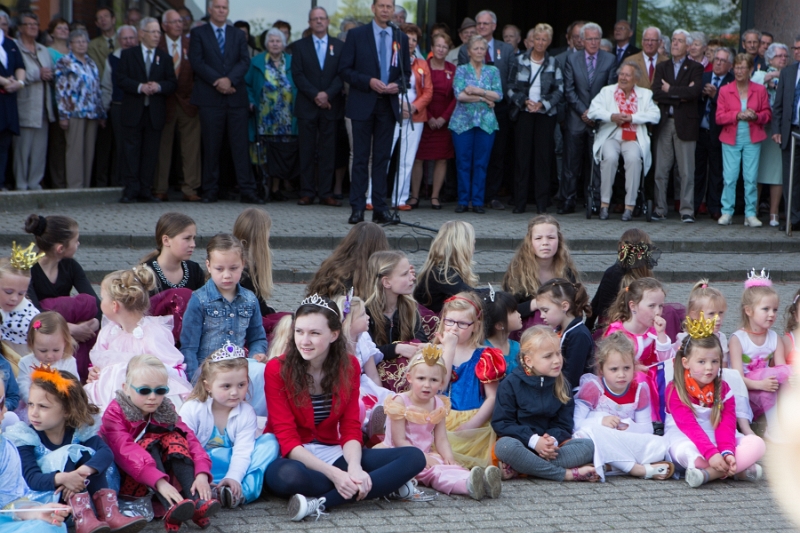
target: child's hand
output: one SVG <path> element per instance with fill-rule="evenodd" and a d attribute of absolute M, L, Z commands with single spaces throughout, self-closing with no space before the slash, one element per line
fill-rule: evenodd
<path fill-rule="evenodd" d="M 87 378 L 87 382 L 91 383 L 92 382 L 97 381 L 99 378 L 101 367 L 93 366 L 88 369 L 89 370 Z"/>
<path fill-rule="evenodd" d="M 193 495 L 197 494 L 201 500 L 210 500 L 212 497 L 210 486 L 208 480 L 208 475 L 204 473 L 199 473 L 196 478 L 190 489 L 190 493 Z"/>
<path fill-rule="evenodd" d="M 536 298 L 532 298 L 530 302 L 530 309 L 531 313 L 532 313 L 538 310 L 538 304 Z"/>
<path fill-rule="evenodd" d="M 601 422 L 603 426 L 615 429 L 617 428 L 621 421 L 619 417 L 615 416 L 604 416 Z"/>
<path fill-rule="evenodd" d="M 654 327 L 660 339 L 665 333 L 667 324 L 665 319 L 661 316 L 656 316 L 654 319 Z"/>
<path fill-rule="evenodd" d="M 163 478 L 158 480 L 155 487 L 158 492 L 171 506 L 184 500 L 184 498 L 176 488 L 169 483 L 167 479 Z"/>
<path fill-rule="evenodd" d="M 332 481 L 337 491 L 344 499 L 349 500 L 359 491 L 359 487 L 352 479 L 349 473 L 335 468 L 333 473 L 333 477 Z"/>
<path fill-rule="evenodd" d="M 725 462 L 728 464 L 728 475 L 731 476 L 735 475 L 737 471 L 737 466 L 735 458 L 733 454 L 729 454 L 724 457 Z"/>
<path fill-rule="evenodd" d="M 394 345 L 395 347 L 395 353 L 399 356 L 410 358 L 414 356 L 417 351 L 419 345 L 415 343 L 398 343 Z"/>
<path fill-rule="evenodd" d="M 70 516 L 72 510 L 70 506 L 56 503 L 54 504 L 47 504 L 46 507 L 51 508 L 58 508 L 61 510 L 53 511 L 37 511 L 34 507 L 30 511 L 18 513 L 18 516 L 23 520 L 40 520 L 52 525 L 59 526 Z"/>
<path fill-rule="evenodd" d="M 722 454 L 717 453 L 711 457 L 708 461 L 710 467 L 727 476 L 729 470 L 729 466 L 725 459 L 720 455 Z"/>
<path fill-rule="evenodd" d="M 368 473 L 364 472 L 360 465 L 358 465 L 351 471 L 349 468 L 348 474 L 353 482 L 358 486 L 358 495 L 357 500 L 364 500 L 372 488 L 372 483 L 371 478 Z"/>
<path fill-rule="evenodd" d="M 548 460 L 554 459 L 559 455 L 555 444 L 555 440 L 547 434 L 545 434 L 539 438 L 534 449 L 543 459 Z"/>
<path fill-rule="evenodd" d="M 54 484 L 65 492 L 68 490 L 73 493 L 78 493 L 84 491 L 86 488 L 85 478 L 79 471 L 67 472 L 69 473 L 61 472 L 55 475 Z"/>
<path fill-rule="evenodd" d="M 86 465 L 84 465 L 74 470 L 77 472 L 85 479 L 97 473 L 97 471 L 93 468 Z"/>
<path fill-rule="evenodd" d="M 252 359 L 262 363 L 266 363 L 267 362 L 267 358 L 266 354 L 263 353 L 253 354 Z"/>
<path fill-rule="evenodd" d="M 436 466 L 440 464 L 434 457 L 429 454 L 426 454 L 426 464 L 425 468 L 426 470 L 432 467 Z"/>
<path fill-rule="evenodd" d="M 242 497 L 242 488 L 241 484 L 237 481 L 233 479 L 229 478 L 225 478 L 216 486 L 219 488 L 225 486 L 229 487 L 233 496 L 237 500 Z"/>
<path fill-rule="evenodd" d="M 759 381 L 759 386 L 761 390 L 769 392 L 773 392 L 777 391 L 780 385 L 776 377 L 771 376 Z"/>

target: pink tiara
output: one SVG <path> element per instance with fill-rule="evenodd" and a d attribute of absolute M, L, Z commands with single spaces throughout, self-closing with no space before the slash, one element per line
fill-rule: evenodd
<path fill-rule="evenodd" d="M 753 268 L 749 274 L 748 272 L 747 279 L 745 282 L 745 288 L 749 288 L 762 286 L 767 287 L 772 286 L 772 283 L 767 272 L 763 268 L 758 274 Z"/>

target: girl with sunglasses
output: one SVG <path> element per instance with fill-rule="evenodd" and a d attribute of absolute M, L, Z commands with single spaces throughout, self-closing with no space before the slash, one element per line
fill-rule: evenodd
<path fill-rule="evenodd" d="M 163 516 L 165 529 L 169 531 L 178 531 L 182 523 L 191 520 L 203 530 L 210 525 L 210 518 L 222 507 L 217 499 L 213 499 L 210 484 L 212 480 L 211 461 L 192 430 L 178 416 L 174 405 L 167 396 L 170 392 L 170 377 L 164 364 L 151 354 L 134 356 L 127 365 L 123 388 L 116 392 L 116 398 L 111 401 L 103 416 L 101 434 L 108 444 L 121 471 L 120 494 L 141 498 L 153 489 L 162 509 L 154 506 L 157 516 Z M 176 480 L 180 485 L 180 490 L 172 485 L 170 480 Z"/>
<path fill-rule="evenodd" d="M 85 388 L 90 400 L 103 411 L 115 397 L 115 393 L 123 382 L 128 363 L 135 355 L 152 354 L 161 361 L 169 376 L 170 398 L 178 409 L 192 389 L 186 377 L 183 354 L 175 347 L 172 329 L 172 316 L 144 316 L 150 306 L 149 292 L 155 288 L 155 272 L 145 265 L 139 265 L 130 270 L 119 270 L 106 276 L 101 285 L 101 306 L 105 319 L 90 355 L 92 365 Z"/>

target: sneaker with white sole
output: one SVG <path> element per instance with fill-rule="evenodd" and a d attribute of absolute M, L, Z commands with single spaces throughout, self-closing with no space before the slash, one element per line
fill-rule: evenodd
<path fill-rule="evenodd" d="M 387 496 L 387 499 L 392 500 L 415 502 L 426 502 L 436 499 L 436 494 L 430 493 L 426 493 L 417 489 L 417 480 L 413 478 Z"/>
<path fill-rule="evenodd" d="M 731 225 L 732 221 L 732 215 L 726 214 L 722 214 L 718 220 L 717 223 L 720 225 Z"/>
<path fill-rule="evenodd" d="M 502 473 L 498 467 L 491 465 L 486 468 L 484 472 L 485 491 L 487 496 L 493 499 L 499 498 L 502 488 Z"/>
<path fill-rule="evenodd" d="M 484 469 L 479 466 L 475 466 L 470 471 L 467 481 L 467 489 L 469 496 L 475 500 L 479 500 L 483 499 L 485 492 Z"/>
<path fill-rule="evenodd" d="M 750 216 L 745 218 L 744 224 L 745 226 L 754 227 L 760 227 L 764 224 L 756 217 L 754 216 Z"/>
<path fill-rule="evenodd" d="M 705 470 L 694 468 L 688 468 L 686 471 L 685 478 L 690 487 L 695 488 L 699 487 L 704 484 L 708 482 L 708 474 Z"/>
<path fill-rule="evenodd" d="M 308 498 L 300 494 L 295 494 L 290 500 L 288 504 L 288 510 L 292 521 L 301 521 L 305 518 L 312 515 L 316 515 L 315 522 L 323 514 L 325 509 L 324 504 L 327 498 Z"/>
<path fill-rule="evenodd" d="M 763 478 L 763 471 L 762 467 L 758 464 L 754 464 L 743 471 L 736 474 L 735 478 L 738 480 L 755 482 Z"/>

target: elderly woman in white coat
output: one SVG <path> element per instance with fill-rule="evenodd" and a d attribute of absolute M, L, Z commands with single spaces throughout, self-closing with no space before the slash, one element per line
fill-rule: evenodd
<path fill-rule="evenodd" d="M 622 221 L 631 221 L 643 168 L 646 175 L 651 165 L 650 139 L 645 124 L 650 123 L 657 124 L 660 119 L 660 110 L 653 100 L 653 91 L 636 86 L 637 82 L 642 74 L 636 64 L 626 62 L 620 68 L 618 74 L 618 83 L 604 87 L 592 101 L 588 113 L 588 118 L 601 123 L 593 144 L 593 155 L 601 170 L 601 200 L 600 219 L 605 220 L 609 218 L 609 206 L 620 153 L 624 159 L 626 180 L 625 210 L 622 216 Z"/>

